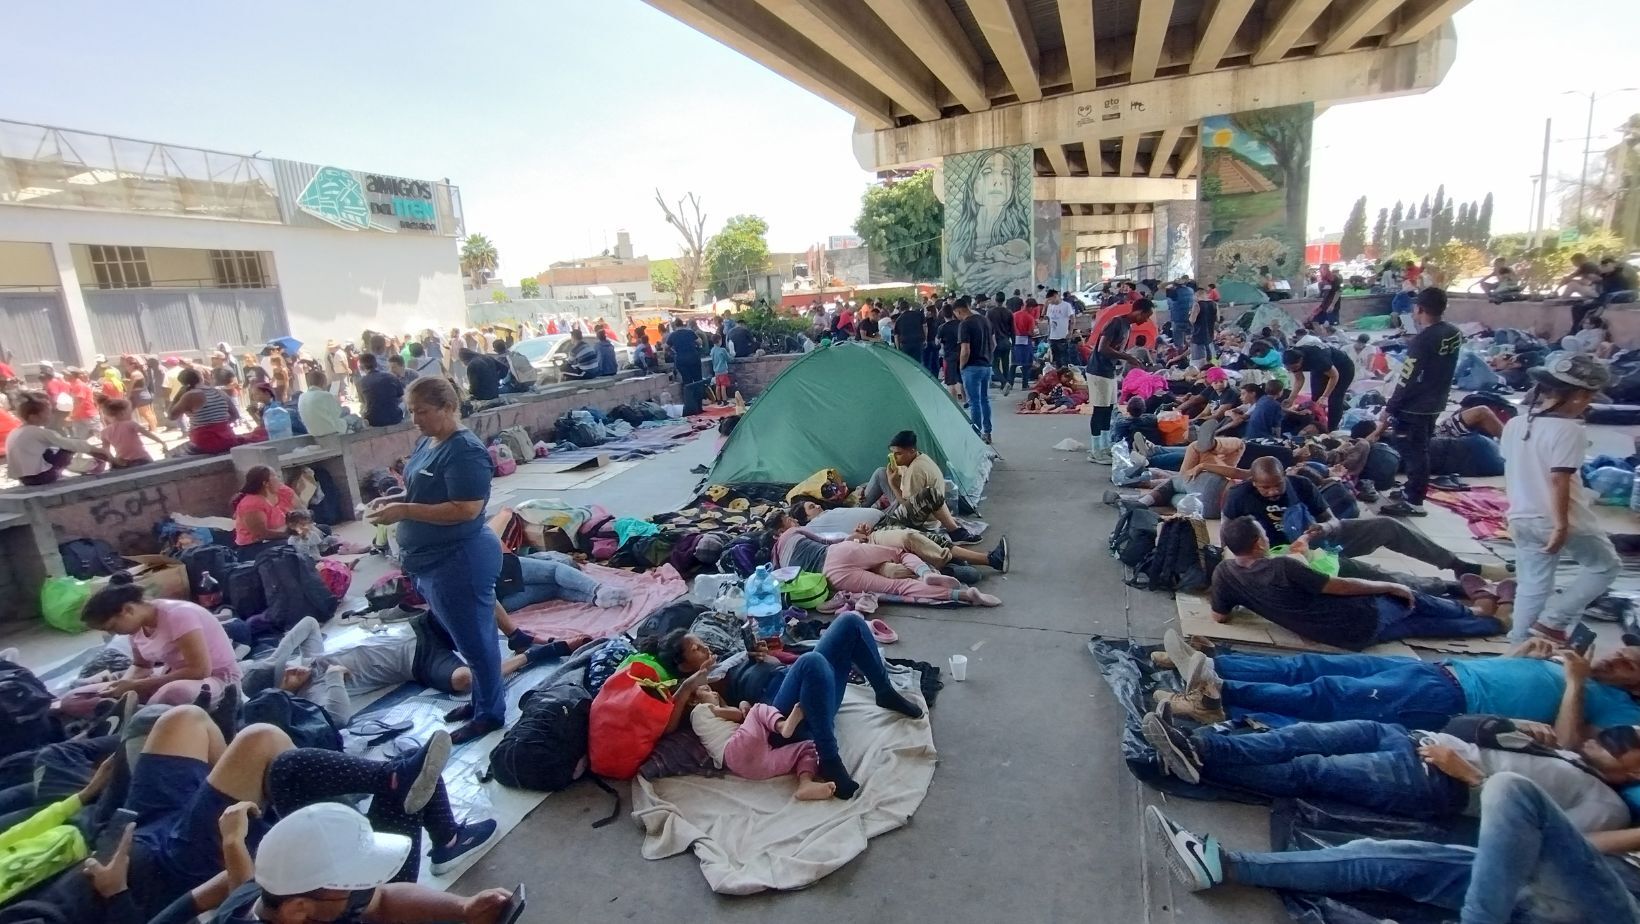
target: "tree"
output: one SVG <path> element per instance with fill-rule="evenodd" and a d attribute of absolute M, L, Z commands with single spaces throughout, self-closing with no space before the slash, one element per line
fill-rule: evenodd
<path fill-rule="evenodd" d="M 481 287 L 498 266 L 498 253 L 493 243 L 484 235 L 476 233 L 469 235 L 462 243 L 460 253 L 460 266 L 462 271 L 471 281 L 474 288 Z"/>
<path fill-rule="evenodd" d="M 649 266 L 651 287 L 657 292 L 675 294 L 679 291 L 679 271 L 678 260 L 671 258 L 651 261 Z"/>
<path fill-rule="evenodd" d="M 1453 240 L 1452 230 L 1455 223 L 1453 205 L 1451 201 L 1447 201 L 1438 219 L 1438 225 L 1441 230 L 1440 236 L 1433 240 L 1432 246 L 1441 247 Z"/>
<path fill-rule="evenodd" d="M 1399 227 L 1404 218 L 1404 210 L 1402 200 L 1397 200 L 1391 212 L 1388 233 L 1387 248 L 1390 252 L 1399 248 L 1401 241 L 1401 232 Z"/>
<path fill-rule="evenodd" d="M 503 288 L 497 288 L 492 291 L 491 296 L 492 302 L 500 304 L 512 301 Z"/>
<path fill-rule="evenodd" d="M 728 219 L 723 229 L 708 241 L 705 251 L 705 260 L 710 276 L 710 288 L 719 298 L 751 289 L 753 276 L 764 271 L 768 267 L 767 222 L 755 215 L 737 215 Z"/>
<path fill-rule="evenodd" d="M 541 291 L 539 281 L 533 277 L 524 277 L 520 282 L 521 297 L 531 299 L 540 297 Z"/>
<path fill-rule="evenodd" d="M 861 212 L 853 227 L 873 253 L 882 255 L 886 271 L 895 278 L 913 281 L 939 280 L 941 269 L 941 234 L 943 227 L 943 206 L 935 195 L 931 168 L 901 179 L 888 178 L 879 183 L 868 186 L 862 197 Z"/>
<path fill-rule="evenodd" d="M 1426 261 L 1426 266 L 1433 270 L 1439 285 L 1449 285 L 1459 279 L 1483 272 L 1487 264 L 1486 255 L 1480 249 L 1457 240 L 1450 240 L 1439 246 L 1435 251 L 1431 260 Z"/>
<path fill-rule="evenodd" d="M 1365 249 L 1367 228 L 1366 209 L 1366 196 L 1361 196 L 1354 204 L 1344 224 L 1340 244 L 1340 256 L 1346 260 L 1352 260 L 1364 253 Z"/>
<path fill-rule="evenodd" d="M 1470 208 L 1469 203 L 1460 203 L 1457 212 L 1453 229 L 1454 239 L 1464 243 L 1471 243 L 1472 234 Z"/>
<path fill-rule="evenodd" d="M 1494 205 L 1493 195 L 1489 190 L 1482 201 L 1476 221 L 1476 243 L 1480 246 L 1485 247 L 1491 238 L 1491 227 Z"/>
<path fill-rule="evenodd" d="M 705 247 L 704 225 L 706 220 L 697 194 L 691 193 L 679 200 L 675 208 L 669 206 L 657 187 L 656 200 L 667 220 L 679 233 L 682 244 L 682 254 L 676 263 L 678 274 L 674 303 L 681 306 L 688 304 L 700 283 L 704 269 Z"/>
<path fill-rule="evenodd" d="M 1308 182 L 1310 163 L 1311 129 L 1313 118 L 1304 107 L 1292 106 L 1232 114 L 1229 118 L 1239 130 L 1257 139 L 1269 150 L 1282 174 L 1285 198 L 1285 238 L 1302 250 L 1307 228 Z"/>
<path fill-rule="evenodd" d="M 1376 258 L 1381 258 L 1386 251 L 1386 236 L 1389 219 L 1389 208 L 1380 208 L 1372 230 L 1371 243 L 1372 254 Z"/>

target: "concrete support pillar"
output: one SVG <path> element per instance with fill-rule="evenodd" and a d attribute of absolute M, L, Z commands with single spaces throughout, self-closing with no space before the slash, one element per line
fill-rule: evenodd
<path fill-rule="evenodd" d="M 70 333 L 73 340 L 77 363 L 83 367 L 90 367 L 92 357 L 98 352 L 95 345 L 81 282 L 74 264 L 71 245 L 63 241 L 53 241 L 50 245 L 57 272 Z"/>
<path fill-rule="evenodd" d="M 1043 284 L 1054 289 L 1063 289 L 1069 286 L 1072 280 L 1067 276 L 1071 268 L 1063 266 L 1061 258 L 1062 226 L 1061 203 L 1057 200 L 1038 200 L 1033 202 L 1033 245 L 1035 269 L 1034 276 L 1036 284 Z"/>
<path fill-rule="evenodd" d="M 1207 283 L 1223 278 L 1255 283 L 1263 266 L 1269 266 L 1277 276 L 1297 274 L 1303 265 L 1306 239 L 1311 140 L 1316 105 L 1309 102 L 1202 119 L 1198 187 L 1196 277 Z"/>

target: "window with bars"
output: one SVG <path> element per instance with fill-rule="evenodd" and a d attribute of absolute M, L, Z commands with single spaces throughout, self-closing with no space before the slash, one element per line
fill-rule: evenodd
<path fill-rule="evenodd" d="M 88 250 L 96 284 L 99 289 L 151 288 L 151 280 L 145 247 L 105 245 L 89 245 Z"/>
<path fill-rule="evenodd" d="M 232 250 L 210 250 L 210 259 L 216 286 L 223 288 L 264 288 L 267 284 L 260 252 Z"/>

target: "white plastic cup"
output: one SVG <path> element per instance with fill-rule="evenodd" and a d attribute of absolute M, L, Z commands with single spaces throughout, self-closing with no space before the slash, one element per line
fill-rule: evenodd
<path fill-rule="evenodd" d="M 949 665 L 952 677 L 955 681 L 964 681 L 966 677 L 968 662 L 968 658 L 964 655 L 954 655 L 950 657 Z"/>

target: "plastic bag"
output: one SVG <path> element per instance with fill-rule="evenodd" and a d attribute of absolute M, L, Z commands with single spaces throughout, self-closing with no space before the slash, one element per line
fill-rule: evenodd
<path fill-rule="evenodd" d="M 1611 506 L 1629 506 L 1636 474 L 1616 466 L 1603 466 L 1589 473 L 1587 480 L 1588 486 L 1597 496 L 1596 504 Z"/>
<path fill-rule="evenodd" d="M 1148 460 L 1143 456 L 1131 450 L 1126 442 L 1116 442 L 1111 445 L 1112 463 L 1110 469 L 1110 476 L 1113 484 L 1119 486 L 1131 486 L 1143 481 L 1148 469 Z"/>
<path fill-rule="evenodd" d="M 1203 501 L 1198 493 L 1189 493 L 1174 501 L 1174 506 L 1178 515 L 1196 519 L 1203 519 L 1204 509 Z"/>
<path fill-rule="evenodd" d="M 58 630 L 71 633 L 83 632 L 87 628 L 81 621 L 81 613 L 92 592 L 92 582 L 64 577 L 53 577 L 47 579 L 42 586 L 40 595 L 42 615 L 47 624 Z"/>

